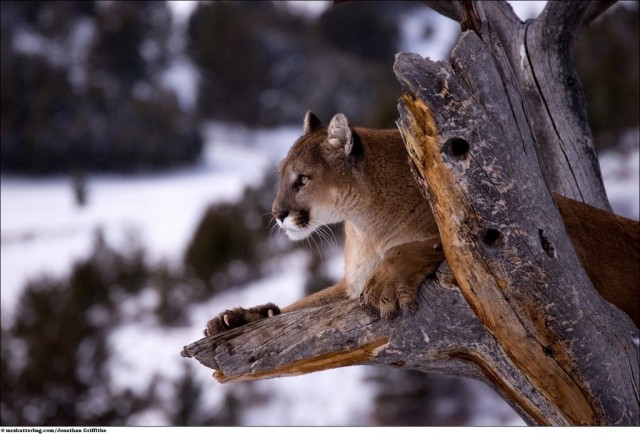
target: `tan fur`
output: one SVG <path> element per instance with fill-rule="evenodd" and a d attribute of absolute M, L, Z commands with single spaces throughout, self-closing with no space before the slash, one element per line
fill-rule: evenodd
<path fill-rule="evenodd" d="M 580 260 L 591 281 L 602 297 L 622 310 L 629 316 L 640 329 L 640 222 L 628 219 L 568 198 L 555 194 L 555 199 L 564 221 L 565 227 Z"/>
<path fill-rule="evenodd" d="M 309 230 L 313 229 L 315 219 L 321 224 L 345 222 L 345 277 L 344 282 L 283 309 L 287 311 L 345 298 L 361 298 L 369 310 L 391 319 L 402 309 L 417 308 L 416 291 L 419 283 L 443 261 L 443 254 L 440 248 L 438 231 L 427 202 L 422 198 L 409 169 L 407 157 L 402 140 L 397 130 L 375 130 L 356 128 L 350 131 L 345 117 L 336 115 L 327 128 L 321 127 L 309 132 L 298 140 L 280 166 L 281 181 L 279 191 L 273 205 L 273 212 L 276 217 L 285 213 L 290 222 L 299 222 L 302 227 L 305 221 L 300 215 L 309 214 Z M 301 175 L 309 179 L 305 186 L 296 185 L 295 181 Z M 309 119 L 309 114 L 304 125 L 314 124 Z M 293 231 L 293 239 L 298 234 Z"/>
<path fill-rule="evenodd" d="M 281 179 L 278 193 L 273 205 L 273 213 L 280 225 L 292 239 L 302 239 L 323 225 L 345 221 L 345 277 L 336 284 L 284 308 L 283 312 L 321 305 L 349 298 L 359 298 L 367 309 L 390 320 L 404 310 L 414 310 L 417 306 L 417 288 L 426 276 L 434 272 L 444 258 L 437 227 L 427 201 L 422 197 L 410 172 L 405 147 L 398 130 L 378 130 L 348 127 L 347 118 L 340 114 L 336 115 L 327 127 L 310 111 L 305 118 L 305 133 L 293 146 L 279 168 Z M 560 196 L 555 198 L 578 256 L 597 290 L 604 298 L 622 309 L 640 326 L 640 227 L 638 223 Z M 219 315 L 208 323 L 207 335 L 255 320 L 256 316 L 279 313 L 277 306 L 270 304 L 246 310 L 239 308 Z"/>

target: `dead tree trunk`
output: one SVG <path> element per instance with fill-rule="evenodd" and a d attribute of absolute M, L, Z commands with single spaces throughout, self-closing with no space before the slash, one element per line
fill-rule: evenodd
<path fill-rule="evenodd" d="M 530 424 L 553 425 L 607 424 L 638 425 L 640 412 L 638 331 L 629 318 L 598 295 L 581 266 L 566 233 L 551 190 L 608 209 L 593 146 L 580 86 L 568 52 L 573 33 L 605 8 L 601 2 L 550 2 L 539 19 L 522 24 L 504 2 L 427 2 L 435 9 L 461 22 L 464 30 L 448 62 L 434 62 L 412 54 L 398 54 L 394 69 L 403 89 L 398 125 L 410 155 L 417 178 L 429 200 L 440 231 L 447 260 L 435 278 L 422 285 L 419 311 L 390 323 L 369 318 L 354 301 L 278 316 L 196 342 L 184 348 L 183 353 L 216 370 L 215 377 L 223 382 L 302 374 L 319 370 L 357 364 L 384 365 L 477 378 L 494 387 Z"/>

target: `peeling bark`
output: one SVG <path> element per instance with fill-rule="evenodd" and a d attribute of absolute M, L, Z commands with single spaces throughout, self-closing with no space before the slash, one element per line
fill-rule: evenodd
<path fill-rule="evenodd" d="M 214 377 L 221 383 L 261 379 L 304 374 L 321 370 L 356 365 L 370 365 L 419 370 L 432 373 L 465 376 L 483 381 L 493 388 L 530 424 L 566 424 L 565 419 L 526 378 L 482 325 L 453 282 L 453 278 L 445 262 L 435 278 L 427 280 L 421 287 L 419 309 L 415 314 L 404 315 L 391 322 L 369 317 L 356 301 L 336 303 L 318 308 L 301 310 L 277 316 L 214 336 L 203 338 L 185 347 L 182 353 L 183 357 L 193 357 L 206 366 L 215 370 Z"/>
<path fill-rule="evenodd" d="M 505 351 L 512 362 L 564 418 L 563 424 L 600 424 L 613 420 L 626 420 L 630 424 L 638 418 L 637 403 L 633 402 L 633 378 L 637 378 L 637 355 L 630 344 L 635 327 L 628 318 L 599 297 L 577 259 L 535 157 L 524 151 L 528 145 L 513 148 L 513 143 L 522 142 L 515 107 L 504 88 L 500 72 L 487 49 L 473 31 L 463 33 L 450 62 L 430 62 L 416 55 L 400 54 L 396 60 L 395 71 L 403 86 L 399 126 L 419 177 L 428 194 L 439 229 L 448 263 L 465 298 L 482 323 Z M 622 405 L 608 395 L 612 381 L 629 396 L 628 406 Z M 604 365 L 616 366 L 610 370 L 601 369 Z M 540 235 L 541 229 L 545 235 L 543 243 Z M 555 253 L 548 255 L 552 245 Z"/>

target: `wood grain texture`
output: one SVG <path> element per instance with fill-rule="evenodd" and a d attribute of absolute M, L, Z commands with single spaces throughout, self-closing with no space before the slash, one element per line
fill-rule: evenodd
<path fill-rule="evenodd" d="M 489 49 L 503 78 L 513 108 L 523 112 L 524 117 L 518 120 L 519 125 L 527 124 L 528 128 L 520 128 L 525 142 L 533 139 L 534 148 L 526 149 L 536 154 L 546 180 L 552 191 L 606 210 L 611 210 L 603 185 L 592 134 L 588 121 L 584 94 L 571 53 L 572 42 L 583 24 L 592 20 L 612 3 L 594 0 L 580 2 L 562 1 L 549 2 L 538 19 L 521 22 L 505 2 L 473 2 L 470 10 L 480 24 L 476 30 L 478 35 Z M 523 107 L 514 107 L 518 101 Z"/>
<path fill-rule="evenodd" d="M 633 379 L 638 377 L 637 354 L 629 344 L 636 329 L 629 319 L 599 297 L 575 255 L 534 154 L 525 152 L 531 144 L 523 144 L 522 124 L 517 111 L 525 103 L 516 101 L 490 51 L 475 32 L 467 31 L 461 37 L 449 62 L 432 62 L 411 54 L 402 54 L 396 57 L 395 72 L 403 87 L 404 94 L 399 105 L 400 117 L 399 127 L 428 196 L 440 231 L 447 260 L 466 299 L 483 324 L 497 340 L 515 365 L 564 417 L 567 424 L 600 424 L 624 420 L 626 424 L 638 423 L 638 409 Z M 610 384 L 603 383 L 604 377 L 616 384 L 616 392 L 625 389 L 626 403 L 622 406 L 609 396 Z M 464 156 L 451 151 L 452 140 L 468 143 L 469 151 Z M 615 380 L 611 371 L 601 369 L 603 365 L 616 366 Z M 553 244 L 555 255 L 548 255 L 549 243 Z M 541 244 L 540 231 L 545 234 L 545 246 Z M 602 365 L 592 364 L 597 358 Z"/>
<path fill-rule="evenodd" d="M 560 424 L 565 420 L 528 381 L 493 338 L 485 329 L 453 283 L 453 276 L 444 262 L 435 278 L 429 279 L 421 286 L 419 308 L 415 314 L 406 314 L 391 322 L 369 317 L 357 302 L 343 302 L 279 315 L 213 336 L 203 338 L 186 346 L 182 352 L 182 357 L 192 357 L 215 371 L 214 378 L 223 383 L 298 375 L 321 370 L 360 364 L 419 370 L 424 372 L 464 376 L 481 380 L 496 390 L 530 424 Z M 539 417 L 535 409 L 544 408 L 547 419 Z M 522 388 L 532 392 L 525 395 L 519 393 Z"/>

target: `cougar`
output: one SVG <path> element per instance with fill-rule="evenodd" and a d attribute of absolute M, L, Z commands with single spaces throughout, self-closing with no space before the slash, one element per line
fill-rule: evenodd
<path fill-rule="evenodd" d="M 210 335 L 270 316 L 347 299 L 360 299 L 363 307 L 373 314 L 391 320 L 404 311 L 416 311 L 418 286 L 428 275 L 432 274 L 444 259 L 439 233 L 428 202 L 422 196 L 410 169 L 407 152 L 398 129 L 381 130 L 351 127 L 343 114 L 335 114 L 327 127 L 313 112 L 307 112 L 304 121 L 304 133 L 295 143 L 279 166 L 280 184 L 271 212 L 279 226 L 293 240 L 302 240 L 324 225 L 345 222 L 344 278 L 335 284 L 281 309 L 272 303 L 246 309 L 240 307 L 223 312 L 208 322 L 204 335 Z M 555 199 L 576 252 L 594 286 L 605 299 L 622 309 L 640 327 L 640 223 L 555 194 Z"/>

